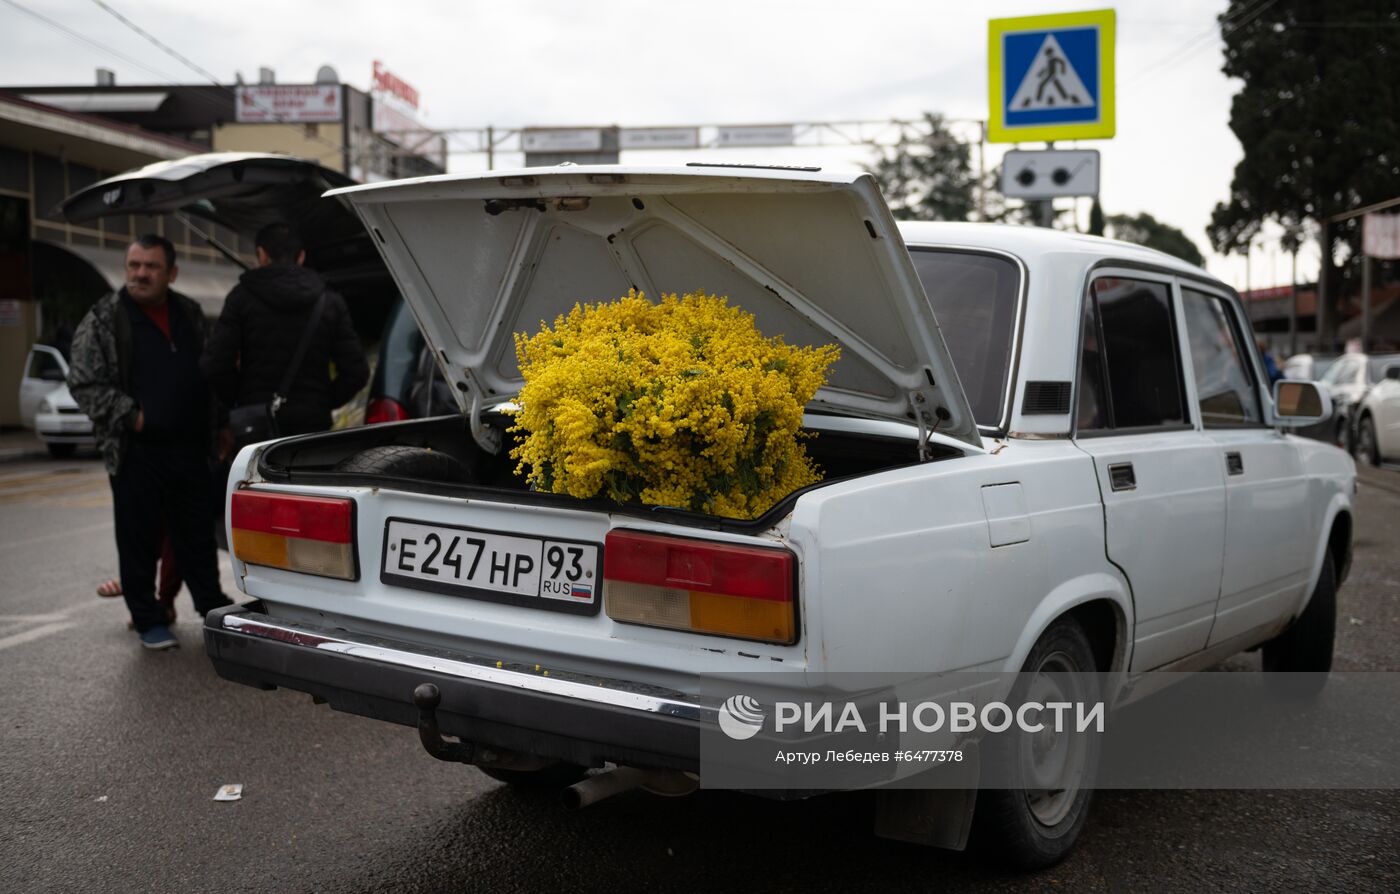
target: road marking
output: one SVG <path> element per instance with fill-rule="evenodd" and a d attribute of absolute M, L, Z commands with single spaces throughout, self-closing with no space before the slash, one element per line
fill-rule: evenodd
<path fill-rule="evenodd" d="M 79 479 L 61 483 L 56 483 L 20 488 L 0 488 L 0 504 L 6 504 L 45 499 L 61 494 L 90 493 L 107 489 L 108 485 L 95 479 Z"/>
<path fill-rule="evenodd" d="M 56 613 L 33 615 L 0 615 L 0 624 L 7 621 L 18 622 L 44 621 L 40 626 L 6 636 L 0 638 L 0 651 L 50 636 L 76 626 L 79 621 L 73 616 L 98 608 L 104 608 L 115 602 L 125 607 L 121 600 L 102 600 L 95 597 L 91 600 L 87 600 Z"/>
<path fill-rule="evenodd" d="M 48 624 L 6 637 L 0 638 L 0 652 L 8 648 L 37 640 L 76 626 L 75 622 L 58 622 Z"/>
<path fill-rule="evenodd" d="M 80 536 L 86 534 L 113 528 L 115 522 L 107 521 L 87 526 L 11 542 L 0 545 L 0 551 L 18 548 L 59 538 Z"/>

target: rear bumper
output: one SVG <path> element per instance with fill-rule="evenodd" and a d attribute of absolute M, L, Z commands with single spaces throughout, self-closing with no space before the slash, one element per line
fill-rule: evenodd
<path fill-rule="evenodd" d="M 420 683 L 435 683 L 443 696 L 436 716 L 443 732 L 474 743 L 593 766 L 608 763 L 699 772 L 700 727 L 716 725 L 718 704 L 702 703 L 690 696 L 641 683 L 593 677 L 512 664 L 421 645 L 271 618 L 257 602 L 212 611 L 205 620 L 205 647 L 220 677 L 263 689 L 283 687 L 324 699 L 336 710 L 415 727 L 419 718 L 411 694 Z"/>

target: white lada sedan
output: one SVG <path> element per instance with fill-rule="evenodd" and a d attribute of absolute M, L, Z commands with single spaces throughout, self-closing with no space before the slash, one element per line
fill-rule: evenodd
<path fill-rule="evenodd" d="M 1266 671 L 1327 671 L 1331 662 L 1336 590 L 1350 566 L 1354 463 L 1338 448 L 1289 435 L 1286 428 L 1327 418 L 1329 402 L 1311 383 L 1280 382 L 1271 393 L 1236 293 L 1198 268 L 1145 248 L 1039 228 L 895 222 L 869 175 L 704 165 L 683 168 L 569 167 L 423 179 L 340 189 L 380 248 L 460 404 L 460 415 L 293 438 L 243 449 L 234 464 L 227 515 L 237 580 L 252 601 L 208 616 L 205 644 L 220 675 L 245 684 L 305 691 L 339 710 L 415 727 L 433 756 L 470 763 L 511 784 L 561 785 L 578 805 L 638 784 L 673 794 L 706 781 L 699 743 L 742 691 L 800 700 L 862 673 L 1101 672 L 1119 703 L 1147 671 L 1204 668 L 1235 652 L 1262 646 Z M 809 451 L 827 475 L 752 521 L 534 492 L 515 474 L 506 404 L 522 385 L 511 339 L 583 301 L 616 298 L 634 287 L 651 296 L 705 289 L 755 314 L 760 331 L 803 345 L 839 344 L 843 355 L 808 408 Z M 973 830 L 1023 866 L 1048 865 L 1070 848 L 1088 812 L 1095 752 L 1071 759 L 1045 741 L 1006 753 L 1021 784 L 920 801 L 900 836 L 960 848 Z"/>

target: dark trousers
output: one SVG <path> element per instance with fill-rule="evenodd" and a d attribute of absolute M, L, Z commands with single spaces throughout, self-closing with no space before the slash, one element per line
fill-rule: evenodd
<path fill-rule="evenodd" d="M 211 485 L 209 465 L 203 451 L 186 447 L 149 445 L 135 442 L 129 446 L 118 474 L 110 479 L 113 493 L 116 540 L 123 593 L 135 627 L 140 632 L 166 622 L 165 610 L 155 598 L 156 564 L 162 550 L 162 521 L 169 536 L 176 563 L 191 594 L 196 610 L 202 614 L 231 603 L 220 588 L 210 503 Z"/>

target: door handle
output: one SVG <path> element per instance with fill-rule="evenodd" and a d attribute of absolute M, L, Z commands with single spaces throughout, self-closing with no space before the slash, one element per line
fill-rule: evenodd
<path fill-rule="evenodd" d="M 1131 462 L 1123 462 L 1109 465 L 1108 469 L 1112 491 L 1119 491 L 1134 490 L 1136 486 L 1135 472 Z"/>
<path fill-rule="evenodd" d="M 1244 474 L 1244 466 L 1242 456 L 1239 452 L 1232 451 L 1226 453 L 1227 474 L 1232 476 Z"/>

